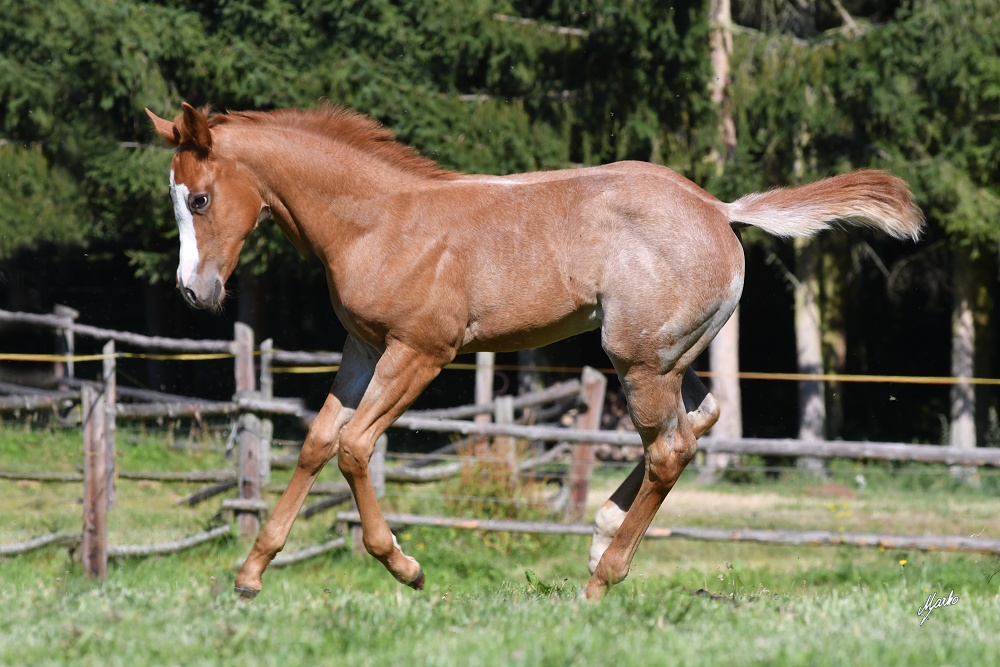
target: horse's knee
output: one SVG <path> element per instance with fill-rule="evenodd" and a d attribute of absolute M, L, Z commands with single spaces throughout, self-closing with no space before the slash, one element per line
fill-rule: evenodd
<path fill-rule="evenodd" d="M 365 433 L 352 428 L 350 423 L 341 432 L 339 444 L 339 454 L 338 465 L 345 478 L 349 480 L 367 474 L 368 464 L 374 449 L 374 440 L 367 437 Z"/>
<path fill-rule="evenodd" d="M 298 467 L 313 475 L 317 474 L 329 461 L 337 455 L 339 443 L 336 434 L 330 435 L 310 431 L 302 447 L 298 460 Z"/>
<path fill-rule="evenodd" d="M 353 414 L 353 410 L 343 408 L 333 411 L 322 410 L 309 429 L 298 459 L 298 467 L 312 475 L 316 474 L 331 460 L 338 454 L 341 433 Z"/>

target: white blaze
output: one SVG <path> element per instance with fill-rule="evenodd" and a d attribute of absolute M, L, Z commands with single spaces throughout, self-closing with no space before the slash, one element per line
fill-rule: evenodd
<path fill-rule="evenodd" d="M 188 285 L 199 263 L 199 256 L 194 226 L 193 217 L 188 205 L 189 190 L 185 184 L 176 184 L 174 170 L 170 171 L 170 193 L 179 230 L 180 250 L 177 277 L 181 285 Z"/>

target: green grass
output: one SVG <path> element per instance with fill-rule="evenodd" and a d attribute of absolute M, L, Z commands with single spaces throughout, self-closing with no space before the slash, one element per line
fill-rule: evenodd
<path fill-rule="evenodd" d="M 295 665 L 300 664 L 399 665 L 983 665 L 1000 663 L 1000 559 L 990 556 L 824 547 L 786 547 L 673 540 L 647 541 L 640 547 L 629 578 L 597 605 L 576 600 L 586 580 L 586 538 L 488 535 L 450 529 L 415 528 L 399 531 L 402 547 L 421 561 L 429 580 L 420 594 L 396 584 L 377 561 L 345 551 L 265 574 L 263 593 L 250 604 L 235 601 L 231 578 L 249 546 L 233 538 L 170 557 L 113 561 L 103 585 L 90 581 L 63 547 L 0 561 L 0 665 Z M 896 472 L 864 468 L 871 480 L 864 492 L 794 480 L 722 485 L 706 490 L 686 479 L 672 494 L 656 522 L 662 525 L 745 525 L 756 527 L 890 528 L 899 533 L 986 531 L 982 535 L 997 538 L 996 499 L 989 488 L 952 487 L 938 472 L 931 493 Z M 119 481 L 119 505 L 111 512 L 112 543 L 160 541 L 195 532 L 217 521 L 218 502 L 192 509 L 173 505 L 191 486 Z M 0 542 L 7 543 L 55 530 L 79 530 L 78 486 L 0 481 Z M 72 469 L 79 461 L 79 441 L 76 433 L 0 427 L 0 469 Z M 119 446 L 123 469 L 221 467 L 220 454 L 174 449 L 152 435 L 122 433 Z M 444 503 L 431 497 L 442 488 L 422 487 L 419 498 L 391 488 L 386 509 L 445 511 Z M 288 549 L 329 539 L 332 516 L 297 523 Z M 954 589 L 957 605 L 935 610 L 921 627 L 916 611 L 932 593 L 945 596 Z M 597 479 L 593 503 L 613 487 L 619 476 Z"/>

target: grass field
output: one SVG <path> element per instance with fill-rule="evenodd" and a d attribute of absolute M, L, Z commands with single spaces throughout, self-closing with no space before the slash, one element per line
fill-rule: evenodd
<path fill-rule="evenodd" d="M 990 556 L 826 547 L 790 547 L 668 540 L 642 544 L 628 579 L 597 605 L 576 600 L 586 578 L 586 538 L 469 533 L 448 529 L 403 529 L 398 536 L 406 551 L 420 560 L 429 580 L 420 594 L 396 584 L 376 561 L 344 551 L 266 574 L 264 592 L 250 604 L 235 601 L 231 578 L 249 546 L 234 538 L 170 557 L 113 561 L 103 585 L 88 581 L 64 547 L 0 561 L 0 665 L 295 665 L 310 662 L 352 665 L 1000 665 L 1000 559 Z M 996 476 L 986 475 L 979 489 L 956 485 L 942 468 L 843 465 L 836 467 L 833 483 L 761 478 L 704 488 L 684 479 L 657 518 L 658 524 L 962 534 L 1000 537 Z M 202 530 L 218 521 L 218 500 L 193 509 L 174 506 L 192 488 L 188 485 L 119 481 L 119 503 L 110 516 L 112 544 L 164 541 Z M 14 542 L 55 530 L 80 530 L 80 486 L 0 480 L 0 543 Z M 0 469 L 69 470 L 80 463 L 77 433 L 0 426 Z M 162 437 L 123 432 L 118 441 L 122 469 L 171 469 L 221 467 L 218 453 L 187 451 L 165 444 Z M 417 495 L 390 486 L 386 509 L 448 512 L 436 494 L 469 489 L 422 487 Z M 298 522 L 288 549 L 329 539 L 332 516 Z M 952 590 L 959 602 L 933 611 L 921 627 L 917 611 L 930 595 L 946 597 Z M 618 475 L 596 479 L 592 503 L 596 506 L 616 484 Z M 858 473 L 866 476 L 864 491 L 850 483 Z"/>

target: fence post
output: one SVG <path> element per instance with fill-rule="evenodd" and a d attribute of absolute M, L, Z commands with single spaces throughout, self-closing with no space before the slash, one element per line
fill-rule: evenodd
<path fill-rule="evenodd" d="M 239 416 L 238 437 L 239 460 L 238 465 L 237 502 L 229 505 L 234 510 L 240 537 L 253 539 L 260 529 L 260 513 L 266 509 L 266 505 L 262 499 L 262 490 L 268 481 L 270 473 L 270 462 L 269 439 L 264 431 L 261 420 L 253 413 L 246 413 Z"/>
<path fill-rule="evenodd" d="M 274 354 L 273 347 L 273 339 L 269 338 L 261 342 L 260 347 L 260 394 L 263 399 L 273 399 L 273 378 L 272 367 Z"/>
<path fill-rule="evenodd" d="M 260 513 L 267 508 L 261 497 L 265 473 L 269 474 L 269 438 L 265 439 L 260 419 L 255 414 L 245 413 L 238 417 L 238 469 L 237 502 L 229 504 L 233 509 L 241 537 L 252 539 L 260 529 Z M 254 368 L 254 333 L 251 327 L 238 321 L 234 326 L 235 399 L 252 395 L 257 388 Z"/>
<path fill-rule="evenodd" d="M 236 397 L 247 395 L 256 389 L 254 369 L 254 332 L 250 327 L 238 321 L 234 326 L 234 345 L 235 367 Z"/>
<path fill-rule="evenodd" d="M 108 508 L 113 507 L 117 500 L 116 481 L 116 353 L 114 341 L 108 341 L 103 348 L 104 426 L 104 444 L 106 460 L 106 479 Z"/>
<path fill-rule="evenodd" d="M 83 569 L 86 575 L 101 580 L 105 579 L 107 568 L 107 523 L 108 499 L 107 469 L 108 459 L 106 450 L 104 394 L 92 385 L 84 384 L 81 399 L 83 416 L 84 466 L 83 532 L 81 545 Z"/>
<path fill-rule="evenodd" d="M 260 367 L 260 394 L 261 398 L 269 400 L 274 396 L 272 367 L 274 354 L 273 345 L 273 339 L 269 338 L 261 342 L 260 349 L 261 356 Z M 261 437 L 264 449 L 261 459 L 261 467 L 263 483 L 267 483 L 270 478 L 270 451 L 274 430 L 273 421 L 265 418 L 261 420 Z"/>
<path fill-rule="evenodd" d="M 475 387 L 474 402 L 478 405 L 483 405 L 491 402 L 493 398 L 493 384 L 495 353 L 491 352 L 478 352 L 476 355 L 476 364 Z M 475 422 L 490 422 L 490 414 L 482 414 L 475 417 Z"/>
<path fill-rule="evenodd" d="M 369 461 L 369 476 L 372 482 L 377 498 L 381 498 L 385 493 L 386 475 L 385 463 L 388 439 L 384 432 L 376 441 L 374 450 Z M 351 525 L 352 548 L 355 553 L 363 554 L 366 550 L 363 544 L 363 533 L 361 525 L 359 523 Z M 354 511 L 358 511 L 356 500 L 351 500 Z"/>
<path fill-rule="evenodd" d="M 509 436 L 496 436 L 493 442 L 493 451 L 496 458 L 504 463 L 512 475 L 517 472 L 516 447 L 516 439 Z M 513 396 L 505 395 L 495 398 L 494 421 L 498 424 L 514 424 L 514 416 Z"/>
<path fill-rule="evenodd" d="M 584 517 L 595 456 L 594 446 L 586 444 L 573 445 L 570 475 L 570 501 L 567 506 L 567 519 L 580 522 Z M 600 429 L 606 391 L 607 379 L 602 373 L 590 367 L 584 367 L 581 379 L 581 397 L 587 408 L 585 412 L 577 416 L 575 427 L 579 429 L 596 430 Z"/>
<path fill-rule="evenodd" d="M 68 387 L 60 381 L 64 378 L 71 378 L 75 377 L 74 361 L 71 359 L 75 352 L 75 340 L 73 326 L 74 322 L 79 316 L 79 311 L 64 305 L 54 305 L 53 314 L 64 320 L 66 324 L 56 330 L 56 355 L 70 357 L 65 361 L 56 361 L 54 365 L 54 373 L 60 390 L 64 390 Z"/>

